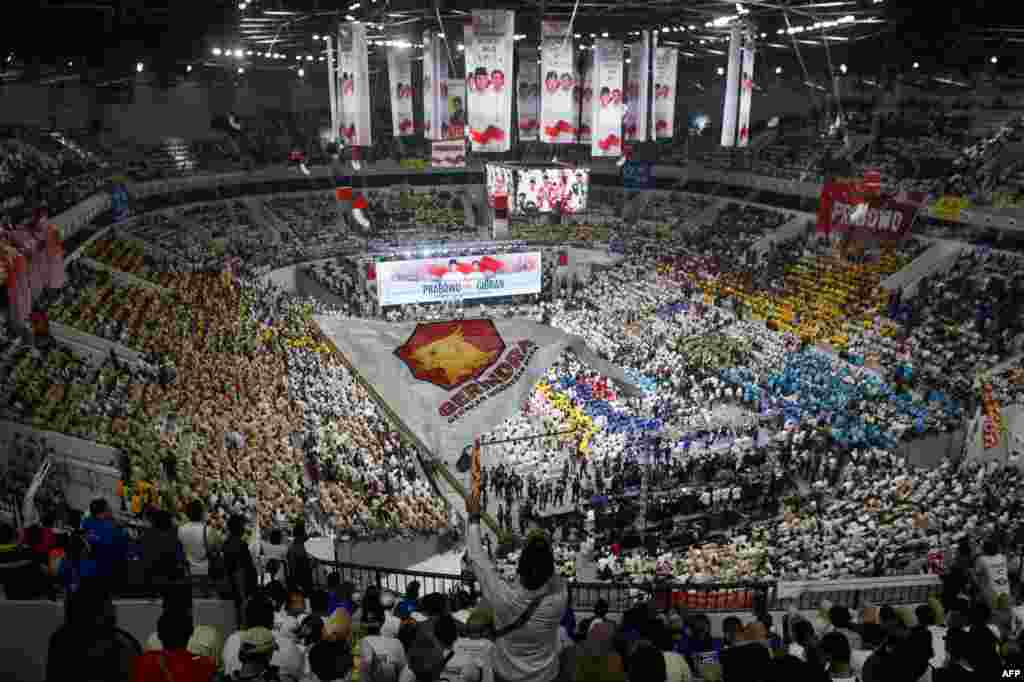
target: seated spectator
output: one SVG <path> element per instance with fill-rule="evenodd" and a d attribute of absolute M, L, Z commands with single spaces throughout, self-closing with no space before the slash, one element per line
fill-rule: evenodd
<path fill-rule="evenodd" d="M 50 638 L 47 659 L 46 682 L 64 682 L 68 680 L 126 680 L 131 678 L 135 659 L 143 653 L 138 641 L 129 634 L 117 627 L 114 605 L 106 588 L 106 580 L 91 579 L 84 582 L 72 596 L 67 606 L 67 620 Z"/>
<path fill-rule="evenodd" d="M 662 652 L 649 642 L 642 642 L 630 655 L 626 661 L 626 671 L 630 682 L 667 682 L 667 675 L 666 662 Z"/>
<path fill-rule="evenodd" d="M 257 626 L 235 634 L 239 634 L 238 667 L 235 673 L 228 673 L 226 667 L 225 672 L 231 679 L 258 682 L 276 682 L 281 679 L 300 679 L 304 671 L 300 669 L 297 673 L 290 675 L 273 664 L 273 660 L 279 648 L 279 643 L 274 634 L 269 628 Z"/>
<path fill-rule="evenodd" d="M 158 621 L 157 632 L 163 645 L 161 649 L 148 651 L 134 660 L 133 682 L 166 682 L 171 679 L 177 682 L 209 682 L 216 671 L 216 664 L 213 659 L 194 655 L 187 648 L 194 631 L 192 615 L 189 611 L 178 609 L 165 610 Z"/>
<path fill-rule="evenodd" d="M 731 617 L 734 622 L 730 623 L 723 622 L 723 647 L 720 653 L 721 666 L 723 679 L 735 682 L 755 682 L 761 679 L 771 662 L 771 653 L 768 647 L 768 632 L 761 623 L 754 623 L 745 627 L 738 618 Z"/>
<path fill-rule="evenodd" d="M 557 678 L 560 670 L 558 629 L 568 600 L 565 587 L 555 570 L 554 557 L 550 541 L 543 535 L 530 535 L 521 553 L 517 569 L 519 585 L 506 583 L 489 559 L 482 543 L 478 508 L 469 510 L 471 520 L 467 533 L 467 553 L 480 586 L 482 597 L 493 610 L 497 637 L 491 659 L 496 676 L 507 682 L 526 680 L 533 682 L 549 682 Z"/>
<path fill-rule="evenodd" d="M 271 663 L 276 667 L 282 676 L 298 679 L 303 675 L 305 666 L 304 656 L 291 637 L 283 634 L 275 634 L 276 649 L 273 650 Z M 245 607 L 245 622 L 262 629 L 273 632 L 274 624 L 274 605 L 265 596 L 257 595 L 248 601 Z M 240 656 L 242 645 L 242 631 L 237 631 L 228 636 L 223 649 L 224 671 L 229 677 L 243 669 L 243 662 Z"/>
<path fill-rule="evenodd" d="M 849 641 L 843 632 L 836 630 L 827 634 L 822 638 L 821 647 L 824 659 L 828 662 L 828 671 L 833 681 L 856 682 L 858 679 L 851 669 L 851 650 Z"/>
<path fill-rule="evenodd" d="M 310 669 L 318 682 L 335 682 L 349 679 L 352 669 L 352 659 L 351 650 L 347 642 L 322 641 L 317 643 L 310 649 L 309 656 Z M 368 677 L 359 678 L 371 682 L 377 682 L 376 678 Z"/>

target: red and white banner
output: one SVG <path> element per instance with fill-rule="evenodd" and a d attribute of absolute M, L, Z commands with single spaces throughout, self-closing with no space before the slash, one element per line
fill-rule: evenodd
<path fill-rule="evenodd" d="M 881 174 L 879 170 L 875 169 L 868 169 L 863 172 L 864 184 L 864 193 L 878 196 L 881 192 Z"/>
<path fill-rule="evenodd" d="M 436 140 L 443 139 L 448 125 L 447 81 L 448 75 L 448 63 L 445 58 L 443 39 L 434 31 L 425 31 L 423 38 L 423 84 L 424 128 L 427 139 Z"/>
<path fill-rule="evenodd" d="M 748 146 L 750 135 L 750 121 L 752 101 L 754 68 L 754 59 L 755 53 L 752 38 L 748 35 L 745 39 L 746 43 L 742 50 L 738 126 L 739 130 L 737 146 L 742 147 Z"/>
<path fill-rule="evenodd" d="M 660 47 L 656 49 L 654 76 L 654 125 L 655 139 L 663 139 L 672 138 L 674 134 L 674 120 L 678 63 L 678 53 L 675 47 Z"/>
<path fill-rule="evenodd" d="M 464 38 L 466 57 L 470 137 L 474 151 L 489 152 L 505 152 L 511 148 L 511 126 L 512 94 L 511 79 L 513 71 L 514 25 L 515 12 L 510 10 L 473 10 L 471 23 L 466 28 Z"/>
<path fill-rule="evenodd" d="M 347 146 L 372 146 L 367 45 L 365 24 L 358 22 L 344 22 L 339 27 L 338 67 L 339 77 L 339 119 L 340 135 Z"/>
<path fill-rule="evenodd" d="M 897 195 L 867 196 L 861 183 L 827 182 L 823 188 L 817 218 L 817 232 L 827 234 L 833 232 L 849 233 L 855 239 L 901 239 L 909 233 L 917 213 L 925 203 L 926 195 L 920 192 L 903 192 Z"/>
<path fill-rule="evenodd" d="M 574 44 L 570 34 L 571 28 L 569 22 L 544 20 L 542 26 L 541 70 L 543 77 L 541 100 L 541 140 L 546 143 L 561 144 L 575 143 L 576 139 L 577 115 L 577 101 L 575 95 L 578 85 L 574 63 Z"/>
<path fill-rule="evenodd" d="M 582 144 L 591 144 L 593 115 L 593 56 L 589 51 L 585 56 L 582 78 L 582 86 L 580 90 L 580 123 L 578 131 L 578 141 Z"/>
<path fill-rule="evenodd" d="M 539 53 L 535 47 L 522 47 L 518 49 L 519 65 L 517 76 L 517 98 L 518 132 L 520 141 L 535 141 L 539 139 L 540 123 L 540 105 L 541 97 Z"/>
<path fill-rule="evenodd" d="M 591 154 L 596 157 L 617 157 L 622 155 L 622 123 L 624 110 L 622 90 L 623 84 L 623 44 L 620 40 L 598 39 L 594 46 L 594 84 L 595 96 L 592 103 L 592 119 Z"/>
<path fill-rule="evenodd" d="M 415 133 L 414 124 L 413 102 L 414 92 L 412 81 L 411 56 L 408 48 L 392 46 L 388 48 L 387 58 L 393 131 L 394 136 L 410 136 Z"/>
<path fill-rule="evenodd" d="M 466 143 L 464 138 L 459 140 L 432 141 L 432 167 L 445 168 L 466 167 Z"/>
<path fill-rule="evenodd" d="M 739 26 L 735 26 L 731 29 L 728 56 L 728 66 L 724 94 L 721 140 L 721 147 L 734 147 L 736 142 L 738 111 L 738 100 L 741 64 L 741 30 Z"/>
<path fill-rule="evenodd" d="M 630 45 L 630 59 L 628 71 L 625 102 L 626 107 L 623 125 L 623 135 L 626 141 L 647 141 L 647 121 L 649 117 L 649 107 L 650 51 L 651 37 L 649 31 L 643 31 L 641 40 Z"/>

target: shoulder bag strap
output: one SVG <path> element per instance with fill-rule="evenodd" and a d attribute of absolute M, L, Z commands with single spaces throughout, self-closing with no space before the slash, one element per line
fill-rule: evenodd
<path fill-rule="evenodd" d="M 174 678 L 169 669 L 166 663 L 166 655 L 162 650 L 159 659 L 159 664 L 165 678 L 169 682 L 175 682 Z"/>
<path fill-rule="evenodd" d="M 528 606 L 513 623 L 497 630 L 494 634 L 495 639 L 500 638 L 526 625 L 534 614 L 546 595 L 542 595 L 532 600 Z"/>

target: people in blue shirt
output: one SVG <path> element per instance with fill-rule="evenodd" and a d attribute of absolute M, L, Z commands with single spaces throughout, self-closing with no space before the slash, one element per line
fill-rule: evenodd
<path fill-rule="evenodd" d="M 684 627 L 682 636 L 676 644 L 676 651 L 686 658 L 692 670 L 697 671 L 701 665 L 719 664 L 722 645 L 721 639 L 711 637 L 711 624 L 709 618 L 703 614 L 694 614 Z"/>
<path fill-rule="evenodd" d="M 113 578 L 119 563 L 126 559 L 132 547 L 132 543 L 124 530 L 115 524 L 110 506 L 105 499 L 99 498 L 90 503 L 90 516 L 82 521 L 82 529 L 85 533 L 85 540 L 88 544 L 90 557 L 95 561 L 95 573 L 98 578 Z"/>

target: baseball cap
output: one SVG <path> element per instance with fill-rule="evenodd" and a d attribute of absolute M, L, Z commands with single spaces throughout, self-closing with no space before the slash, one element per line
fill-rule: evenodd
<path fill-rule="evenodd" d="M 272 653 L 277 647 L 273 634 L 269 629 L 262 627 L 253 627 L 243 632 L 241 636 L 241 647 L 242 653 L 255 654 L 267 654 Z"/>

